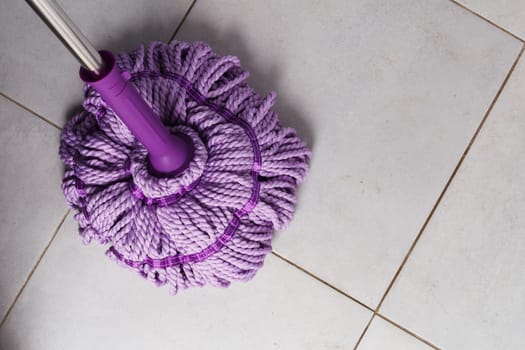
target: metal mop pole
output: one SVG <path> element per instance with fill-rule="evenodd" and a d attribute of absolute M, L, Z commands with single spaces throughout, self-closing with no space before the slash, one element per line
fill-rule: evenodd
<path fill-rule="evenodd" d="M 149 159 L 152 170 L 158 176 L 171 176 L 179 174 L 187 167 L 193 156 L 193 143 L 184 135 L 170 133 L 128 80 L 121 76 L 112 53 L 108 51 L 97 51 L 66 14 L 54 0 L 25 0 L 51 29 L 55 34 L 79 61 L 83 67 L 80 71 L 80 78 L 97 90 L 106 102 L 148 151 Z"/>
<path fill-rule="evenodd" d="M 103 64 L 102 59 L 99 53 L 67 15 L 54 0 L 25 0 L 48 26 L 85 68 L 94 73 L 100 73 Z"/>

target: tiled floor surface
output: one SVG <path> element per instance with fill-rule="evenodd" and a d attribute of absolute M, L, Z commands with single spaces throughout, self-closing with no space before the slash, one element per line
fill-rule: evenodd
<path fill-rule="evenodd" d="M 521 155 L 525 145 L 525 59 L 521 57 L 525 38 L 525 3 L 520 0 L 447 0 L 317 1 L 153 0 L 81 2 L 69 0 L 59 1 L 97 46 L 123 51 L 153 39 L 206 40 L 217 52 L 237 55 L 252 74 L 249 82 L 263 94 L 275 89 L 280 94 L 276 108 L 284 124 L 295 127 L 312 148 L 311 172 L 301 189 L 295 220 L 289 229 L 275 234 L 274 253 L 253 281 L 224 290 L 209 288 L 187 291 L 171 297 L 104 258 L 104 247 L 82 245 L 60 191 L 61 166 L 57 154 L 59 129 L 78 107 L 83 96 L 74 61 L 22 0 L 6 0 L 0 6 L 0 120 L 4 126 L 0 131 L 0 348 L 5 349 L 360 349 L 478 349 L 517 350 L 525 347 L 525 161 Z"/>

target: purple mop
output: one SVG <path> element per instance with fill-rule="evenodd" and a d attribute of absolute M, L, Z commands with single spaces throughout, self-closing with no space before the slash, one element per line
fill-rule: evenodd
<path fill-rule="evenodd" d="M 245 82 L 249 74 L 242 69 L 237 57 L 216 55 L 205 43 L 188 43 L 175 41 L 169 44 L 156 42 L 116 57 L 106 51 L 101 51 L 101 64 L 97 70 L 81 68 L 81 77 L 86 83 L 83 110 L 66 124 L 61 135 L 60 156 L 66 166 L 63 182 L 63 189 L 69 206 L 77 211 L 75 218 L 79 223 L 79 231 L 85 243 L 93 241 L 109 245 L 108 256 L 158 285 L 168 284 L 172 293 L 194 286 L 212 285 L 226 287 L 233 281 L 248 281 L 262 267 L 265 257 L 271 250 L 271 240 L 274 229 L 282 229 L 291 221 L 296 201 L 296 189 L 307 173 L 310 152 L 293 129 L 281 126 L 276 113 L 272 109 L 277 95 L 261 97 Z"/>

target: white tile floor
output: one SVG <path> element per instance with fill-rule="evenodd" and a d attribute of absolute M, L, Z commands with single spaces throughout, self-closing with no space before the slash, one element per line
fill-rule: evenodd
<path fill-rule="evenodd" d="M 525 6 L 522 1 L 446 0 L 266 1 L 197 0 L 175 37 L 180 40 L 206 40 L 219 52 L 237 55 L 252 74 L 251 82 L 262 94 L 275 89 L 279 94 L 277 109 L 284 123 L 296 127 L 313 149 L 310 176 L 301 188 L 295 221 L 288 230 L 276 234 L 273 254 L 253 281 L 224 290 L 212 289 L 192 290 L 172 297 L 105 259 L 102 247 L 82 245 L 70 214 L 61 226 L 66 210 L 59 186 L 62 168 L 56 154 L 60 126 L 76 110 L 82 96 L 75 62 L 22 1 L 6 0 L 0 6 L 0 93 L 0 120 L 5 125 L 0 134 L 0 349 L 141 349 L 145 348 L 232 349 L 524 349 L 525 313 L 525 215 L 525 163 L 520 156 L 525 145 L 525 58 L 520 58 L 524 43 Z M 82 2 L 61 0 L 64 7 L 98 46 L 120 51 L 154 39 L 168 40 L 181 22 L 192 1 L 138 0 L 123 4 L 123 0 Z"/>

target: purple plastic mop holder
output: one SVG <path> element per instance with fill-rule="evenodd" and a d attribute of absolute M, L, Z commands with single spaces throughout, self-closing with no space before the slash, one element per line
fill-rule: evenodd
<path fill-rule="evenodd" d="M 103 99 L 148 151 L 152 172 L 160 176 L 172 176 L 184 171 L 193 157 L 193 144 L 185 135 L 177 134 L 171 134 L 158 117 L 142 98 L 131 82 L 124 78 L 115 62 L 115 57 L 110 51 L 100 51 L 103 62 L 102 72 L 96 75 L 83 67 L 80 70 L 80 78 L 99 92 Z"/>

